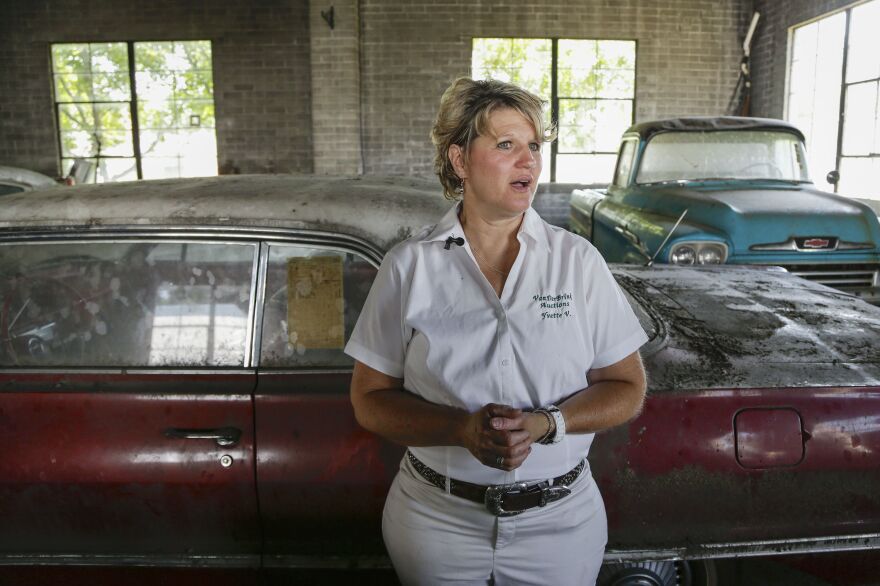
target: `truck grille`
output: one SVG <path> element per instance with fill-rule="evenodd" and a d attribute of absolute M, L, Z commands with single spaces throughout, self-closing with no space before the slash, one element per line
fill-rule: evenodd
<path fill-rule="evenodd" d="M 842 290 L 869 288 L 878 284 L 878 271 L 880 271 L 880 264 L 872 263 L 862 264 L 802 264 L 780 265 L 791 273 L 811 281 Z"/>

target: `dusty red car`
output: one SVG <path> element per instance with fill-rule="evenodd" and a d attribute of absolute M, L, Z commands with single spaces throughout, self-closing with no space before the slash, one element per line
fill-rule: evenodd
<path fill-rule="evenodd" d="M 8 448 L 0 466 L 0 564 L 83 564 L 222 567 L 371 567 L 386 564 L 379 530 L 380 508 L 403 451 L 356 426 L 348 398 L 351 361 L 342 351 L 384 252 L 394 243 L 438 219 L 448 206 L 433 183 L 406 179 L 242 176 L 89 186 L 5 196 L 0 221 L 0 443 Z M 649 397 L 644 411 L 634 422 L 597 437 L 590 458 L 609 511 L 610 539 L 602 582 L 622 584 L 713 583 L 712 558 L 880 547 L 880 309 L 834 290 L 770 269 L 617 266 L 613 269 L 652 339 L 641 351 L 649 373 Z"/>

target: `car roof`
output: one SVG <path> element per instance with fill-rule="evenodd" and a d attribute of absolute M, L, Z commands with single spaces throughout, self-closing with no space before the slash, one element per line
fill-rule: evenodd
<path fill-rule="evenodd" d="M 78 186 L 62 190 L 42 190 L 4 197 L 0 226 L 0 232 L 47 228 L 84 229 L 118 227 L 160 228 L 165 227 L 230 227 L 311 230 L 345 234 L 364 239 L 384 249 L 416 232 L 423 227 L 437 222 L 452 204 L 443 197 L 438 181 L 400 177 L 360 176 L 233 175 L 216 177 L 125 182 Z"/>
<path fill-rule="evenodd" d="M 716 388 L 766 388 L 820 386 L 880 386 L 880 308 L 842 292 L 808 281 L 777 268 L 741 267 L 732 265 L 708 267 L 612 265 L 620 284 L 645 310 L 654 329 L 654 339 L 643 348 L 643 356 L 651 376 L 649 386 L 654 392 Z"/>
<path fill-rule="evenodd" d="M 0 165 L 0 182 L 5 183 L 13 183 L 36 188 L 57 186 L 57 182 L 49 176 L 27 169 L 9 166 Z"/>
<path fill-rule="evenodd" d="M 662 119 L 638 123 L 628 128 L 625 134 L 638 134 L 641 139 L 645 140 L 658 133 L 674 131 L 679 132 L 698 132 L 735 130 L 779 130 L 795 134 L 803 141 L 804 137 L 801 131 L 795 126 L 783 120 L 766 118 L 723 116 L 714 117 L 686 117 Z"/>

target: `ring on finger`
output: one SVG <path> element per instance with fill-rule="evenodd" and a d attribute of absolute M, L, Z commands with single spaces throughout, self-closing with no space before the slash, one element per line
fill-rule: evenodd
<path fill-rule="evenodd" d="M 503 465 L 504 457 L 500 455 L 498 456 L 497 456 L 495 461 L 496 467 L 500 467 Z"/>

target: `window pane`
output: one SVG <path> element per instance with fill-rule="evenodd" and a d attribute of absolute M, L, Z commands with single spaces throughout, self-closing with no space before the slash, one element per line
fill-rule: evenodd
<path fill-rule="evenodd" d="M 620 137 L 631 124 L 632 118 L 632 102 L 628 100 L 561 100 L 559 102 L 560 113 L 559 132 L 559 152 L 616 152 L 619 146 Z"/>
<path fill-rule="evenodd" d="M 559 53 L 559 65 L 558 69 L 559 95 L 565 97 L 633 98 L 635 82 L 635 43 L 631 41 L 602 41 L 561 39 L 558 43 Z"/>
<path fill-rule="evenodd" d="M 97 145 L 95 133 L 88 131 L 60 131 L 62 157 L 92 157 L 97 155 Z"/>
<path fill-rule="evenodd" d="M 211 61 L 211 46 L 209 41 L 135 43 L 136 77 L 140 116 L 142 165 L 144 178 L 208 176 L 217 174 L 216 142 Z"/>
<path fill-rule="evenodd" d="M 159 102 L 173 99 L 174 93 L 174 77 L 166 72 L 158 72 L 148 71 L 148 72 L 136 72 L 136 90 L 139 100 L 154 102 Z"/>
<path fill-rule="evenodd" d="M 595 155 L 561 154 L 557 156 L 557 182 L 603 183 L 608 185 L 611 181 L 615 163 L 616 155 Z"/>
<path fill-rule="evenodd" d="M 0 349 L 0 366 L 166 367 L 241 366 L 244 360 L 254 245 L 230 244 L 125 242 L 93 243 L 62 243 L 3 245 L 0 269 L 0 297 L 12 316 Z"/>
<path fill-rule="evenodd" d="M 634 160 L 637 145 L 637 141 L 633 140 L 627 140 L 622 143 L 618 160 L 614 184 L 619 186 L 624 187 L 628 184 Z"/>
<path fill-rule="evenodd" d="M 128 55 L 126 43 L 101 43 L 101 44 L 90 44 L 91 60 L 91 71 L 94 73 L 104 72 L 105 73 L 125 73 L 127 78 L 128 72 Z"/>
<path fill-rule="evenodd" d="M 138 112 L 140 127 L 142 129 L 167 129 L 176 127 L 178 114 L 175 103 L 171 101 L 139 101 L 138 106 Z"/>
<path fill-rule="evenodd" d="M 96 182 L 100 183 L 137 180 L 136 163 L 135 158 L 126 158 L 101 159 L 96 173 Z"/>
<path fill-rule="evenodd" d="M 874 152 L 875 133 L 877 121 L 878 87 L 878 82 L 866 82 L 847 87 L 845 115 L 843 133 L 842 155 L 867 155 Z"/>
<path fill-rule="evenodd" d="M 191 72 L 180 73 L 175 75 L 175 97 L 178 99 L 196 99 L 203 98 L 212 99 L 213 95 L 213 84 L 212 73 L 209 71 L 189 71 Z"/>
<path fill-rule="evenodd" d="M 880 77 L 880 48 L 878 44 L 877 36 L 880 29 L 880 0 L 875 0 L 853 8 L 851 12 L 849 46 L 846 80 L 850 83 Z"/>
<path fill-rule="evenodd" d="M 270 247 L 267 275 L 261 346 L 261 367 L 352 367 L 353 361 L 343 351 L 376 274 L 375 266 L 356 254 L 311 247 L 279 245 Z"/>
<path fill-rule="evenodd" d="M 880 175 L 880 157 L 872 157 L 854 158 L 842 157 L 840 171 L 839 192 L 844 195 L 861 198 L 880 199 L 880 184 L 877 180 Z"/>
<path fill-rule="evenodd" d="M 97 133 L 97 137 L 101 148 L 100 154 L 104 156 L 134 156 L 132 133 L 128 130 L 103 130 Z"/>
<path fill-rule="evenodd" d="M 95 101 L 126 101 L 130 100 L 130 79 L 128 73 L 116 73 L 112 74 L 92 74 L 93 93 Z"/>
<path fill-rule="evenodd" d="M 472 74 L 475 79 L 494 79 L 514 83 L 521 86 L 546 100 L 550 99 L 550 73 L 552 62 L 552 47 L 550 39 L 485 39 L 475 38 L 473 42 L 472 63 Z"/>
<path fill-rule="evenodd" d="M 178 119 L 177 126 L 181 128 L 215 128 L 214 104 L 212 100 L 187 100 L 177 102 L 178 111 Z"/>
<path fill-rule="evenodd" d="M 180 159 L 177 157 L 162 157 L 144 156 L 142 160 L 143 179 L 154 179 L 173 178 L 180 177 Z"/>
<path fill-rule="evenodd" d="M 787 119 L 798 127 L 805 135 L 809 166 L 818 177 L 822 177 L 836 167 L 842 65 L 846 18 L 845 13 L 839 13 L 810 24 L 796 28 L 793 35 L 792 58 L 790 69 Z"/>
<path fill-rule="evenodd" d="M 58 74 L 65 73 L 87 73 L 91 71 L 90 66 L 90 53 L 88 44 L 56 44 L 52 46 L 52 55 L 53 71 Z"/>
<path fill-rule="evenodd" d="M 89 102 L 94 100 L 93 92 L 92 79 L 91 74 L 62 74 L 54 76 L 56 101 L 61 102 Z"/>

